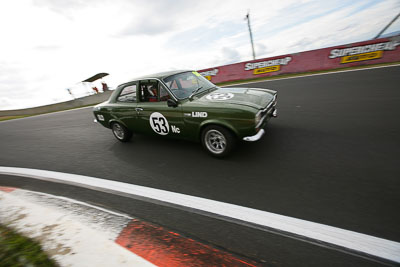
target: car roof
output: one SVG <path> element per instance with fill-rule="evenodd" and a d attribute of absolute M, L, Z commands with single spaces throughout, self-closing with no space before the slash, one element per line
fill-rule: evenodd
<path fill-rule="evenodd" d="M 169 76 L 180 73 L 192 71 L 193 70 L 175 70 L 173 71 L 169 71 L 156 73 L 148 75 L 137 77 L 128 81 L 129 82 L 140 80 L 153 78 L 162 80 L 163 79 Z"/>

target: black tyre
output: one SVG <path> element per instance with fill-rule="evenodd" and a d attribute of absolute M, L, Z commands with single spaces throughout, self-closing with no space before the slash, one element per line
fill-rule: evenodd
<path fill-rule="evenodd" d="M 122 142 L 127 142 L 131 139 L 132 135 L 132 132 L 123 125 L 117 122 L 114 122 L 111 126 L 112 131 L 114 135 L 117 139 L 118 140 Z"/>
<path fill-rule="evenodd" d="M 232 132 L 225 128 L 217 125 L 211 125 L 204 128 L 202 132 L 201 138 L 202 144 L 206 151 L 212 155 L 220 158 L 229 155 L 234 148 L 236 143 L 236 138 Z"/>

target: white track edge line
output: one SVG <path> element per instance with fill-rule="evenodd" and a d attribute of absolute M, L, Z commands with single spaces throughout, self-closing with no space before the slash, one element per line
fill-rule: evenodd
<path fill-rule="evenodd" d="M 236 205 L 168 191 L 141 186 L 86 176 L 42 170 L 10 167 L 0 167 L 0 174 L 19 176 L 61 183 L 73 183 L 78 185 L 94 187 L 148 198 L 178 205 L 239 220 L 266 227 L 271 228 L 320 241 L 363 253 L 380 258 L 395 262 L 400 263 L 400 243 L 339 228 L 308 221 Z"/>
<path fill-rule="evenodd" d="M 126 226 L 130 220 L 119 221 L 116 225 L 111 223 L 116 216 L 106 218 L 108 222 L 100 220 L 101 227 L 92 220 L 93 214 L 89 216 L 84 212 L 80 214 L 73 214 L 73 209 L 66 211 L 60 207 L 52 207 L 50 202 L 44 201 L 46 204 L 36 199 L 31 199 L 31 195 L 38 196 L 49 196 L 53 201 L 56 196 L 44 193 L 16 188 L 16 190 L 9 192 L 0 191 L 0 214 L 5 216 L 0 216 L 0 221 L 28 237 L 38 240 L 44 250 L 58 263 L 57 266 L 139 266 L 156 266 L 146 259 L 127 249 L 123 246 L 117 243 L 116 239 Z M 103 227 L 106 232 L 109 227 L 113 229 L 107 233 L 101 230 Z M 80 202 L 78 201 L 71 201 L 74 203 Z M 97 211 L 102 210 L 95 207 Z M 60 196 L 57 200 L 62 200 Z M 91 205 L 83 205 L 86 207 Z"/>
<path fill-rule="evenodd" d="M 127 219 L 134 219 L 134 218 L 126 214 L 120 213 L 104 208 L 84 202 L 70 198 L 41 192 L 31 190 L 19 189 L 20 188 L 16 189 L 19 191 L 28 192 L 34 194 L 45 196 L 73 203 L 92 208 L 98 210 L 121 217 L 123 217 Z"/>

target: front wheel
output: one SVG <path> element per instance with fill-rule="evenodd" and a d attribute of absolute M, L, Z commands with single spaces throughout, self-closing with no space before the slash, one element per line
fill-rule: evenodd
<path fill-rule="evenodd" d="M 122 142 L 127 142 L 131 139 L 132 135 L 132 132 L 123 125 L 117 122 L 114 122 L 111 127 L 112 131 L 114 135 L 117 139 L 118 140 Z"/>
<path fill-rule="evenodd" d="M 236 142 L 236 138 L 230 131 L 223 127 L 216 125 L 210 125 L 205 128 L 202 132 L 201 140 L 203 146 L 206 150 L 208 152 L 212 155 L 216 157 L 223 157 L 228 155 L 232 151 L 234 147 Z"/>

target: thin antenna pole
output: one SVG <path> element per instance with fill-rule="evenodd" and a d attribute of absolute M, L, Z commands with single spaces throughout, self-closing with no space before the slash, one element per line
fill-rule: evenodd
<path fill-rule="evenodd" d="M 372 39 L 376 39 L 379 38 L 380 35 L 388 28 L 400 17 L 400 13 L 385 27 L 384 28 L 384 29 L 379 32 L 378 35 L 374 38 Z"/>
<path fill-rule="evenodd" d="M 245 19 L 247 20 L 248 24 L 249 31 L 250 35 L 250 38 L 252 49 L 253 60 L 255 60 L 255 56 L 256 58 L 255 54 L 254 45 L 252 33 L 251 28 L 250 22 L 250 18 L 249 11 L 248 12 Z"/>

